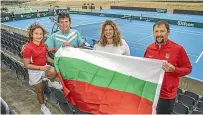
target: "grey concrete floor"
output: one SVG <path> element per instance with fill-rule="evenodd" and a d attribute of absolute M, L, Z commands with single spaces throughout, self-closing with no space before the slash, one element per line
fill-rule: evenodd
<path fill-rule="evenodd" d="M 9 72 L 5 68 L 1 68 L 1 96 L 14 111 L 18 114 L 42 114 L 41 109 L 40 111 L 40 106 L 37 100 L 36 93 L 30 88 L 23 83 Z M 53 115 L 54 114 L 64 114 L 61 109 L 53 106 L 47 102 L 46 103 L 47 107 L 49 108 Z"/>

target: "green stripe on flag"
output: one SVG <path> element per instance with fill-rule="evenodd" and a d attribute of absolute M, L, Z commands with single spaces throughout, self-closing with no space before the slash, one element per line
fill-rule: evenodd
<path fill-rule="evenodd" d="M 57 72 L 60 72 L 63 78 L 64 79 L 80 81 L 89 83 L 96 86 L 104 87 L 109 88 L 120 91 L 128 92 L 140 96 L 141 98 L 145 98 L 150 101 L 153 102 L 155 96 L 157 85 L 157 84 L 139 79 L 138 78 L 140 77 L 135 76 L 131 76 L 120 73 L 110 70 L 103 68 L 85 61 L 73 58 L 65 57 L 55 57 L 55 64 Z"/>

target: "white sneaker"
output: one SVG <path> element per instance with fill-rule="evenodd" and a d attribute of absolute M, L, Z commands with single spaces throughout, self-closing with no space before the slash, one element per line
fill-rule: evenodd
<path fill-rule="evenodd" d="M 55 81 L 51 82 L 49 79 L 48 84 L 48 86 L 51 87 L 61 90 L 62 88 L 62 86 L 59 82 Z"/>
<path fill-rule="evenodd" d="M 41 108 L 41 112 L 45 114 L 49 114 L 50 115 L 51 113 L 49 109 L 45 106 L 44 106 L 42 107 Z"/>

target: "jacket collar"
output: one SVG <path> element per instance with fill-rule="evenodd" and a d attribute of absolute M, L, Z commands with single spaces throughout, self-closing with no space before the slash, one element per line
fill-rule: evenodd
<path fill-rule="evenodd" d="M 161 45 L 161 49 L 163 49 L 170 46 L 171 40 L 168 39 L 165 44 L 163 44 Z M 159 49 L 159 45 L 156 43 L 154 43 L 156 48 Z"/>

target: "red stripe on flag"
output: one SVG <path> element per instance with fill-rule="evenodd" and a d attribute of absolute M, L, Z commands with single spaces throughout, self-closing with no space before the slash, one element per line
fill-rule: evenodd
<path fill-rule="evenodd" d="M 67 99 L 71 104 L 75 105 L 75 103 L 71 96 L 70 95 L 70 91 L 65 85 L 62 77 L 61 76 L 60 72 L 57 73 L 59 79 L 60 79 L 63 89 L 64 94 Z"/>
<path fill-rule="evenodd" d="M 129 93 L 115 90 L 107 88 L 95 86 L 91 84 L 79 81 L 69 80 L 63 80 L 60 73 L 58 73 L 58 76 L 63 86 L 64 93 L 69 101 L 70 102 L 78 107 L 79 110 L 90 113 L 98 114 L 102 114 L 106 113 L 111 114 L 150 114 L 152 113 L 152 107 L 153 103 L 144 98 L 141 98 L 141 97 L 134 94 Z"/>

